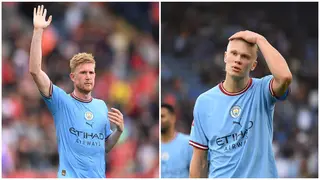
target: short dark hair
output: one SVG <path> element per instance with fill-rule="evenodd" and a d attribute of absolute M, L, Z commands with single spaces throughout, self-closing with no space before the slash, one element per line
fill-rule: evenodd
<path fill-rule="evenodd" d="M 161 108 L 166 108 L 171 114 L 175 114 L 175 110 L 173 106 L 169 104 L 166 103 L 162 103 Z"/>

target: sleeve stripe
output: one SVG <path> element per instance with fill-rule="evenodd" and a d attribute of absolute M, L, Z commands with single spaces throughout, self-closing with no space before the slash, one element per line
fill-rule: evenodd
<path fill-rule="evenodd" d="M 269 84 L 269 88 L 270 92 L 273 97 L 276 97 L 274 91 L 273 93 L 272 84 L 274 80 L 274 78 L 272 78 Z"/>
<path fill-rule="evenodd" d="M 288 87 L 288 88 L 284 95 L 282 96 L 280 97 L 276 96 L 276 95 L 273 90 L 272 88 L 272 84 L 274 80 L 274 78 L 273 78 L 270 80 L 269 89 L 272 96 L 279 100 L 283 100 L 286 98 L 282 98 L 283 96 L 286 97 L 287 97 L 290 92 L 290 87 Z"/>
<path fill-rule="evenodd" d="M 44 95 L 39 89 L 39 91 L 41 95 L 47 99 L 50 99 L 52 96 L 53 89 L 53 85 L 51 81 L 50 83 L 49 90 L 49 96 Z"/>
<path fill-rule="evenodd" d="M 105 136 L 105 141 L 107 141 L 111 134 L 109 135 L 106 137 Z"/>
<path fill-rule="evenodd" d="M 194 142 L 190 140 L 189 139 L 189 144 L 197 148 L 205 150 L 208 150 L 208 146 L 204 146 L 198 143 Z"/>
<path fill-rule="evenodd" d="M 49 96 L 50 97 L 52 97 L 53 87 L 53 83 L 51 81 L 50 83 Z"/>

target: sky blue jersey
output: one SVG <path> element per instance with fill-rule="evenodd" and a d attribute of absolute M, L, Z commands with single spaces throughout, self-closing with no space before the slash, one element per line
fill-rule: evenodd
<path fill-rule="evenodd" d="M 192 148 L 193 147 L 188 144 L 189 139 L 190 139 L 188 135 L 183 134 L 177 132 L 175 138 L 171 141 L 167 143 L 161 143 L 161 178 L 188 178 L 189 176 L 189 171 L 190 163 L 192 156 Z"/>
<path fill-rule="evenodd" d="M 85 101 L 78 98 L 73 94 L 67 94 L 65 91 L 51 83 L 50 88 L 50 96 L 46 97 L 42 94 L 44 100 L 53 116 L 56 131 L 59 157 L 59 168 L 57 174 L 58 178 L 105 178 L 105 141 L 112 132 L 110 128 L 110 123 L 107 116 L 108 110 L 104 101 L 94 98 L 88 101 Z"/>
<path fill-rule="evenodd" d="M 208 150 L 209 160 L 209 177 L 229 178 L 233 177 L 242 178 L 252 177 L 257 178 L 273 178 L 278 177 L 272 145 L 273 133 L 273 117 L 275 104 L 277 100 L 284 100 L 288 94 L 288 90 L 282 97 L 276 98 L 271 87 L 273 76 L 269 75 L 260 79 L 254 78 L 250 78 L 249 82 L 245 88 L 241 92 L 235 93 L 229 93 L 223 87 L 222 83 L 200 95 L 196 101 L 194 109 L 194 122 L 192 123 L 191 136 L 189 143 L 193 146 L 204 150 Z"/>

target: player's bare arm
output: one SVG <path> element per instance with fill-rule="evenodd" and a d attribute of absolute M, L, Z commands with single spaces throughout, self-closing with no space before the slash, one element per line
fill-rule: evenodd
<path fill-rule="evenodd" d="M 193 149 L 193 153 L 191 162 L 190 167 L 190 178 L 207 178 L 208 176 L 208 165 L 207 154 L 207 150 L 203 150 L 195 147 Z"/>
<path fill-rule="evenodd" d="M 292 79 L 292 75 L 286 62 L 282 55 L 266 40 L 266 38 L 261 35 L 251 31 L 240 31 L 229 38 L 229 40 L 235 39 L 237 38 L 241 38 L 250 43 L 257 44 L 265 59 L 269 68 L 269 69 L 274 77 L 274 80 L 272 84 L 272 89 L 275 94 L 277 97 L 281 97 L 287 91 L 288 87 L 290 84 Z"/>
<path fill-rule="evenodd" d="M 108 117 L 110 121 L 116 125 L 116 131 L 113 132 L 107 140 L 106 143 L 106 152 L 108 153 L 114 146 L 117 142 L 121 135 L 124 129 L 124 124 L 123 115 L 118 109 L 112 108 L 111 107 L 111 111 L 108 112 Z"/>
<path fill-rule="evenodd" d="M 42 49 L 41 47 L 43 30 L 50 25 L 52 19 L 51 15 L 47 21 L 45 20 L 47 12 L 43 5 L 36 8 L 34 8 L 33 20 L 34 28 L 34 30 L 31 45 L 30 53 L 29 66 L 29 71 L 33 78 L 40 92 L 46 96 L 50 96 L 50 80 L 46 73 L 41 70 L 42 53 Z"/>

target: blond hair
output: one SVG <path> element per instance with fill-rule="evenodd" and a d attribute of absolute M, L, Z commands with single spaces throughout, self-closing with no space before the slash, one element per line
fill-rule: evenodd
<path fill-rule="evenodd" d="M 76 68 L 78 66 L 85 63 L 93 63 L 95 66 L 95 62 L 96 63 L 92 54 L 86 53 L 79 53 L 75 55 L 74 55 L 70 61 L 70 66 L 71 72 L 75 72 L 74 71 Z"/>
<path fill-rule="evenodd" d="M 242 38 L 235 38 L 237 39 L 232 39 L 235 40 L 239 40 L 244 42 L 250 46 L 251 47 L 255 48 L 256 57 L 258 57 L 258 54 L 259 48 L 257 44 L 251 43 L 247 41 Z M 233 41 L 231 40 L 229 40 L 229 42 L 227 46 L 227 50 L 230 42 L 231 41 Z"/>

